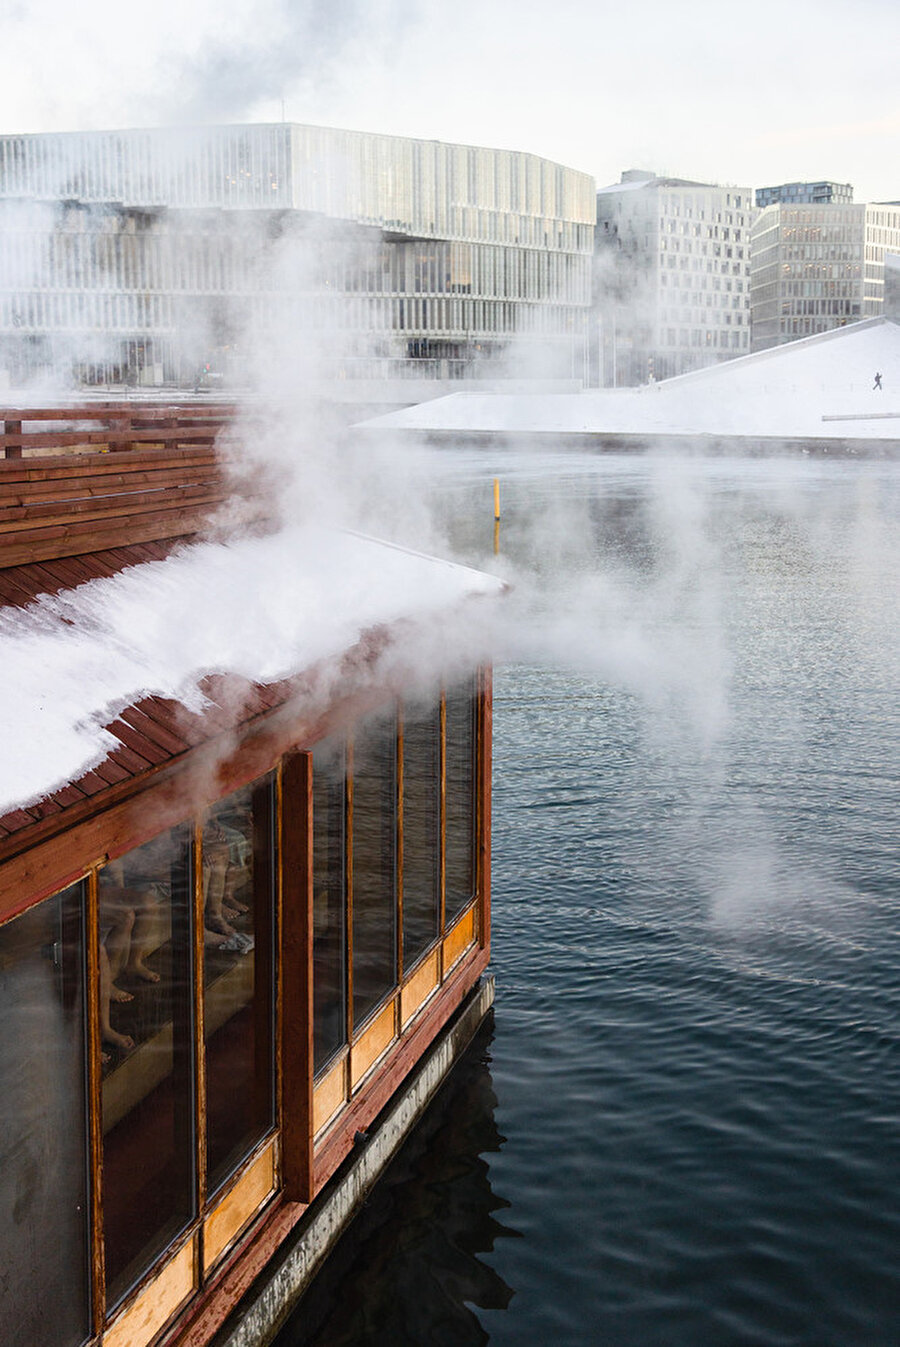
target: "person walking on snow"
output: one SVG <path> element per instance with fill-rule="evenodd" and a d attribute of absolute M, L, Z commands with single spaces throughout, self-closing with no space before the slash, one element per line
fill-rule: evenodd
<path fill-rule="evenodd" d="M 876 372 L 874 378 L 874 382 L 873 391 L 878 390 L 883 391 L 882 386 L 882 376 L 880 372 Z"/>

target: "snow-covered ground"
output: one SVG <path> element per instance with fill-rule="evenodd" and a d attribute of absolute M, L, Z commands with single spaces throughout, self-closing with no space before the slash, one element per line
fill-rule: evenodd
<path fill-rule="evenodd" d="M 872 319 L 638 389 L 584 391 L 579 393 L 523 395 L 457 393 L 364 422 L 364 427 L 439 432 L 514 434 L 689 436 L 796 439 L 900 441 L 900 323 L 885 319 Z M 874 374 L 882 375 L 882 389 L 874 389 Z"/>
<path fill-rule="evenodd" d="M 4 744 L 0 759 L 0 813 L 36 802 L 98 764 L 118 743 L 104 728 L 126 707 L 151 694 L 174 699 L 197 712 L 204 708 L 198 682 L 211 673 L 233 673 L 259 684 L 278 681 L 340 656 L 376 625 L 423 618 L 455 607 L 467 596 L 499 594 L 502 582 L 486 574 L 357 535 L 307 527 L 227 544 L 197 544 L 163 561 L 145 563 L 52 597 L 44 595 L 28 607 L 0 611 L 0 650 L 5 692 Z"/>

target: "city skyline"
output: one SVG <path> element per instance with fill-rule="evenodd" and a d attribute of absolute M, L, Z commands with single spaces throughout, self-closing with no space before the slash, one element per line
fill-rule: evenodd
<path fill-rule="evenodd" d="M 530 151 L 593 175 L 599 188 L 617 181 L 623 169 L 636 167 L 712 182 L 764 185 L 822 178 L 853 183 L 856 201 L 897 200 L 900 104 L 890 63 L 900 35 L 900 12 L 886 0 L 865 0 L 852 11 L 837 0 L 802 0 L 789 11 L 763 0 L 746 19 L 704 0 L 673 10 L 654 0 L 598 11 L 583 0 L 563 0 L 549 13 L 538 5 L 459 0 L 452 25 L 434 0 L 414 5 L 405 0 L 337 0 L 326 9 L 318 0 L 267 0 L 251 9 L 244 0 L 180 9 L 170 0 L 132 17 L 106 0 L 89 0 L 76 18 L 56 0 L 37 0 L 0 14 L 0 39 L 13 58 L 0 91 L 0 130 L 6 133 L 232 121 L 288 121 Z"/>

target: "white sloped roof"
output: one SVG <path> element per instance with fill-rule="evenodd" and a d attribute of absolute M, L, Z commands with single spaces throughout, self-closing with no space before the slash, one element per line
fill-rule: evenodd
<path fill-rule="evenodd" d="M 33 803 L 81 776 L 103 760 L 117 744 L 105 728 L 124 709 L 149 696 L 173 699 L 193 711 L 202 711 L 205 700 L 197 685 L 208 674 L 234 674 L 255 684 L 271 684 L 340 657 L 375 627 L 432 617 L 472 596 L 498 594 L 504 586 L 496 577 L 354 534 L 297 526 L 269 536 L 194 545 L 161 561 L 152 561 L 0 614 L 0 660 L 4 673 L 4 742 L 0 762 L 0 813 Z"/>
<path fill-rule="evenodd" d="M 367 421 L 365 427 L 432 432 L 522 434 L 674 436 L 894 441 L 900 440 L 900 323 L 885 319 L 872 319 L 637 389 L 602 390 L 565 394 L 514 395 L 457 393 Z M 882 374 L 882 390 L 873 390 L 875 372 Z"/>

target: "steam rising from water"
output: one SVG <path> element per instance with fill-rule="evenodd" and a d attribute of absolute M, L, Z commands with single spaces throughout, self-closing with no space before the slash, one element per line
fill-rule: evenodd
<path fill-rule="evenodd" d="M 894 687 L 899 649 L 893 597 L 900 586 L 896 485 L 891 465 L 785 457 L 727 459 L 658 450 L 645 456 L 533 451 L 513 441 L 479 452 L 360 436 L 312 421 L 295 407 L 294 431 L 305 433 L 305 448 L 282 437 L 257 442 L 265 458 L 279 457 L 292 471 L 284 499 L 288 511 L 314 512 L 497 573 L 511 586 L 507 599 L 444 629 L 446 643 L 417 651 L 424 673 L 449 646 L 487 649 L 499 666 L 513 662 L 547 669 L 549 679 L 568 669 L 592 699 L 626 695 L 645 749 L 656 761 L 660 791 L 675 789 L 680 801 L 667 839 L 655 839 L 661 859 L 678 857 L 714 923 L 735 934 L 811 921 L 845 933 L 863 896 L 832 867 L 827 849 L 814 857 L 797 845 L 770 784 L 796 774 L 800 812 L 804 780 L 819 789 L 830 735 L 839 734 L 846 680 L 868 690 Z M 491 478 L 501 478 L 501 554 L 491 551 Z M 847 782 L 828 781 L 836 815 L 846 805 Z M 272 397 L 291 400 L 276 361 Z"/>
<path fill-rule="evenodd" d="M 713 918 L 732 930 L 816 905 L 832 913 L 848 898 L 841 878 L 795 854 L 765 802 L 765 770 L 805 760 L 814 771 L 817 733 L 807 705 L 787 699 L 794 711 L 755 737 L 759 774 L 742 758 L 746 715 L 765 716 L 765 681 L 774 667 L 787 686 L 811 653 L 796 643 L 811 638 L 799 619 L 811 602 L 822 604 L 822 633 L 814 654 L 821 663 L 823 706 L 835 681 L 861 674 L 863 686 L 890 686 L 897 651 L 892 599 L 900 574 L 890 467 L 800 460 L 733 461 L 669 454 L 596 456 L 558 451 L 537 455 L 511 443 L 477 454 L 365 437 L 346 428 L 352 414 L 336 400 L 329 375 L 355 328 L 341 319 L 342 298 L 322 311 L 320 261 L 334 244 L 353 248 L 352 238 L 324 222 L 314 223 L 264 249 L 265 288 L 290 300 L 251 312 L 240 340 L 251 358 L 253 396 L 221 445 L 238 482 L 274 481 L 280 522 L 286 531 L 315 523 L 350 528 L 494 571 L 512 587 L 504 603 L 450 612 L 403 650 L 404 675 L 426 682 L 468 656 L 570 670 L 594 698 L 616 688 L 631 699 L 644 742 L 657 758 L 660 782 L 681 780 L 686 796 L 677 839 L 683 855 L 691 855 L 696 892 L 707 894 Z M 504 517 L 500 557 L 491 552 L 491 478 L 501 476 Z M 340 602 L 353 599 L 354 577 L 342 576 Z M 740 646 L 736 632 L 753 630 L 756 646 Z M 540 343 L 531 345 L 531 368 L 542 367 Z M 405 580 L 397 576 L 395 597 L 402 608 Z M 324 573 L 323 591 L 338 578 Z"/>
<path fill-rule="evenodd" d="M 731 460 L 669 455 L 537 454 L 511 449 L 482 465 L 475 456 L 461 456 L 444 474 L 458 519 L 476 507 L 489 516 L 491 475 L 500 473 L 503 508 L 499 562 L 484 553 L 488 529 L 468 519 L 454 532 L 457 545 L 469 557 L 479 546 L 481 565 L 497 564 L 513 587 L 494 632 L 496 658 L 545 669 L 549 696 L 562 695 L 556 714 L 567 723 L 584 709 L 585 734 L 597 735 L 604 714 L 633 717 L 637 750 L 653 764 L 654 800 L 672 799 L 663 819 L 648 830 L 646 849 L 674 886 L 687 886 L 719 927 L 736 935 L 821 923 L 836 938 L 851 938 L 860 905 L 871 901 L 871 889 L 848 874 L 840 856 L 873 826 L 873 801 L 890 797 L 897 715 L 893 691 L 899 664 L 895 597 L 900 581 L 896 472 L 891 465 L 803 459 Z M 810 849 L 802 828 L 813 798 L 825 801 L 835 829 Z M 867 751 L 847 773 L 855 741 L 883 744 L 877 760 Z"/>

